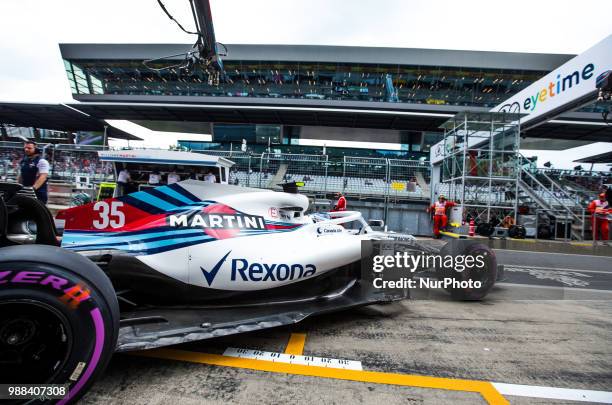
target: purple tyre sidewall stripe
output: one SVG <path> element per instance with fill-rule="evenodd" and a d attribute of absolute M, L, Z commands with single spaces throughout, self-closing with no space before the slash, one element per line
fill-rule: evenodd
<path fill-rule="evenodd" d="M 103 350 L 105 336 L 104 323 L 99 309 L 97 308 L 90 311 L 93 320 L 95 331 L 95 342 L 93 355 L 86 370 L 73 388 L 69 392 L 68 396 L 58 402 L 58 405 L 64 405 L 79 392 L 94 372 L 99 361 Z"/>

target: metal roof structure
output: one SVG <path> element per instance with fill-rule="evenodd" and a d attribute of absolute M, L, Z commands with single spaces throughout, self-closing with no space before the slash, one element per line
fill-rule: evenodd
<path fill-rule="evenodd" d="M 550 71 L 568 61 L 576 55 L 562 54 L 547 54 L 458 50 L 376 47 L 327 46 L 311 45 L 259 45 L 227 44 L 228 55 L 223 57 L 223 61 L 242 60 L 263 60 L 293 62 L 316 62 L 411 65 L 432 66 L 463 67 L 495 69 L 511 69 L 545 71 Z M 72 60 L 132 60 L 157 58 L 181 53 L 191 49 L 192 44 L 59 44 L 62 58 Z M 182 59 L 180 55 L 175 59 Z"/>
<path fill-rule="evenodd" d="M 33 127 L 66 131 L 104 131 L 105 119 L 149 121 L 169 121 L 293 125 L 364 128 L 424 131 L 439 131 L 439 126 L 459 112 L 459 106 L 438 106 L 415 104 L 375 103 L 359 102 L 338 104 L 321 100 L 275 100 L 273 105 L 266 99 L 243 100 L 237 105 L 235 99 L 229 98 L 234 103 L 208 103 L 204 104 L 182 103 L 178 100 L 174 103 L 146 103 L 100 102 L 61 104 L 0 103 L 0 123 L 26 127 Z M 568 113 L 557 119 L 525 131 L 522 135 L 533 138 L 547 138 L 590 141 L 609 141 L 612 137 L 612 126 L 591 121 L 593 114 L 585 113 Z M 108 125 L 108 137 L 135 140 L 140 138 Z M 487 110 L 475 107 L 462 107 L 470 112 L 483 113 Z"/>
<path fill-rule="evenodd" d="M 575 162 L 582 163 L 586 163 L 603 164 L 612 163 L 612 151 L 611 151 L 600 154 L 596 155 L 595 155 L 577 160 L 573 161 Z"/>
<path fill-rule="evenodd" d="M 11 103 L 0 103 L 0 124 L 11 125 L 21 127 L 30 127 L 70 132 L 83 131 L 104 131 L 106 125 L 108 125 L 107 132 L 108 137 L 133 140 L 141 140 L 137 137 L 107 124 L 100 118 L 96 118 L 68 105 L 62 104 Z"/>

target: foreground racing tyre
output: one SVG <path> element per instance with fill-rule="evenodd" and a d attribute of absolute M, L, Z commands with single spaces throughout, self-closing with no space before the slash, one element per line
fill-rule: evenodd
<path fill-rule="evenodd" d="M 110 280 L 94 263 L 82 256 L 56 247 L 38 245 L 5 247 L 0 249 L 0 382 L 7 384 L 66 384 L 69 389 L 67 398 L 55 401 L 61 404 L 74 402 L 84 394 L 94 381 L 104 370 L 115 348 L 119 326 L 119 306 Z"/>
<path fill-rule="evenodd" d="M 481 283 L 479 288 L 456 288 L 451 286 L 446 289 L 454 300 L 470 301 L 481 300 L 487 295 L 494 285 L 497 278 L 497 263 L 495 254 L 488 246 L 472 241 L 452 240 L 439 251 L 441 256 L 451 256 L 455 257 L 460 256 L 482 256 L 482 260 L 485 265 L 481 268 L 467 268 L 461 271 L 455 269 L 437 268 L 436 271 L 437 276 L 440 280 L 447 279 L 453 279 L 458 283 L 465 282 L 462 284 L 479 281 Z"/>

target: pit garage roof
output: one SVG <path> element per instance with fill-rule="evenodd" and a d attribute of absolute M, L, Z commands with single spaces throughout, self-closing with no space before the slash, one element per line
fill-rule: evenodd
<path fill-rule="evenodd" d="M 588 163 L 601 164 L 612 163 L 612 151 L 611 151 L 596 155 L 594 155 L 589 157 L 576 160 L 573 162 L 584 163 Z"/>
<path fill-rule="evenodd" d="M 87 103 L 71 105 L 92 116 L 110 119 L 178 121 L 196 121 L 232 123 L 268 124 L 370 128 L 404 130 L 439 131 L 437 127 L 455 114 L 454 110 L 445 111 L 435 110 L 426 104 L 417 110 L 397 110 L 396 106 L 391 110 L 381 109 L 378 103 L 379 108 L 373 109 L 356 108 L 343 103 L 342 107 L 321 105 L 321 100 L 316 103 L 299 103 L 299 105 L 266 105 L 257 103 L 239 104 L 187 104 L 133 103 Z"/>
<path fill-rule="evenodd" d="M 80 131 L 104 131 L 105 122 L 101 119 L 96 118 L 74 108 L 63 104 L 42 104 L 20 103 L 0 103 L 0 124 L 12 125 L 22 127 L 31 127 L 45 129 L 71 132 Z M 107 133 L 108 137 L 133 140 L 140 140 L 140 138 L 108 125 Z"/>
<path fill-rule="evenodd" d="M 302 45 L 225 44 L 230 52 L 221 59 L 228 61 L 256 61 L 265 60 L 269 61 L 338 63 L 419 65 L 424 66 L 440 66 L 466 68 L 535 70 L 536 71 L 550 71 L 568 61 L 575 55 L 563 54 L 549 54 L 432 49 L 376 47 Z M 180 54 L 192 49 L 192 44 L 74 44 L 66 43 L 59 45 L 63 59 L 72 60 L 143 60 L 163 57 L 170 60 L 183 58 Z M 173 59 L 167 55 L 176 55 Z"/>
<path fill-rule="evenodd" d="M 457 113 L 459 108 L 475 112 L 485 112 L 484 108 L 395 103 L 343 102 L 339 104 L 325 100 L 282 100 L 274 100 L 273 106 L 261 98 L 237 104 L 234 97 L 227 101 L 220 97 L 218 103 L 189 104 L 182 100 L 177 103 L 148 103 L 96 102 L 65 104 L 46 104 L 0 103 L 0 123 L 22 126 L 69 131 L 104 131 L 104 119 L 152 121 L 173 121 L 297 125 L 425 131 L 440 132 L 439 126 Z M 522 135 L 533 138 L 545 138 L 588 141 L 610 141 L 612 137 L 612 125 L 606 125 L 595 113 L 569 113 L 547 123 L 528 130 Z M 109 126 L 109 137 L 139 140 L 135 136 Z"/>
<path fill-rule="evenodd" d="M 92 102 L 70 105 L 92 116 L 105 119 L 113 119 L 163 121 L 185 121 L 320 126 L 367 128 L 440 132 L 439 126 L 457 113 L 459 108 L 474 112 L 486 112 L 484 108 L 413 104 L 355 102 L 351 103 L 343 102 L 339 104 L 325 100 L 291 100 L 291 104 L 287 103 L 279 104 L 287 100 L 275 100 L 274 105 L 266 104 L 264 100 L 258 99 L 238 104 L 234 98 L 231 104 L 222 102 L 201 104 Z M 530 129 L 522 134 L 526 137 L 589 141 L 609 141 L 612 137 L 612 126 L 604 124 L 599 115 L 594 113 L 568 113 L 555 120 Z"/>

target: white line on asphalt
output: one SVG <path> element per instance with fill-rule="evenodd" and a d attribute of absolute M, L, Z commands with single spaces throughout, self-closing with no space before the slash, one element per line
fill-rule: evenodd
<path fill-rule="evenodd" d="M 492 382 L 492 385 L 503 395 L 551 399 L 590 402 L 612 404 L 612 392 L 588 390 L 560 388 L 540 386 L 521 385 Z"/>
<path fill-rule="evenodd" d="M 302 365 L 323 367 L 343 369 L 358 370 L 362 371 L 362 363 L 358 361 L 310 356 L 296 355 L 283 353 L 271 352 L 249 349 L 236 348 L 228 347 L 222 355 L 226 356 L 251 359 Z"/>
<path fill-rule="evenodd" d="M 547 270 L 551 270 L 570 271 L 574 272 L 597 273 L 608 274 L 612 275 L 611 271 L 584 270 L 583 269 L 561 268 L 536 266 L 524 265 L 508 264 L 504 264 L 504 270 L 515 267 L 520 268 L 529 268 Z"/>
<path fill-rule="evenodd" d="M 590 292 L 599 293 L 612 294 L 612 290 L 605 290 L 593 289 L 579 288 L 560 286 L 551 286 L 530 284 L 510 283 L 502 282 L 498 282 L 500 283 L 495 283 L 495 286 L 520 287 L 539 289 L 560 289 L 573 292 Z"/>
<path fill-rule="evenodd" d="M 595 257 L 604 259 L 606 258 L 610 258 L 610 256 L 602 255 L 592 255 L 588 254 L 570 253 L 550 252 L 536 251 L 516 250 L 510 249 L 492 249 L 499 252 L 515 252 L 523 254 L 544 254 L 559 255 L 580 256 Z"/>

